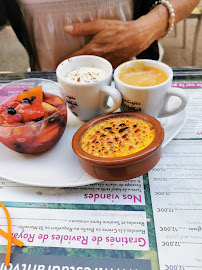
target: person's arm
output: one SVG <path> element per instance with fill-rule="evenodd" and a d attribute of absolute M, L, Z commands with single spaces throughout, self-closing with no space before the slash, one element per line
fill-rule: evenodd
<path fill-rule="evenodd" d="M 163 33 L 167 30 L 168 24 L 168 20 L 169 16 L 167 8 L 163 5 L 161 4 L 157 6 L 147 14 L 146 15 L 141 17 L 142 22 L 144 26 L 144 29 L 148 27 L 144 24 L 151 23 L 152 22 L 155 27 L 154 30 L 154 40 L 160 38 Z M 173 6 L 175 13 L 175 24 L 176 24 L 187 17 L 199 3 L 201 1 L 199 0 L 188 0 L 190 1 L 184 0 L 177 0 L 179 1 L 173 0 L 169 0 L 170 4 Z"/>
<path fill-rule="evenodd" d="M 109 60 L 115 68 L 117 66 L 122 62 L 126 61 L 139 54 L 146 49 L 156 40 L 160 38 L 167 29 L 168 25 L 169 14 L 167 9 L 164 5 L 160 4 L 153 9 L 147 14 L 136 20 L 125 22 L 114 20 L 103 20 L 101 19 L 86 23 L 77 23 L 70 25 L 66 25 L 64 29 L 66 33 L 74 36 L 89 35 L 93 35 L 92 39 L 88 44 L 78 51 L 66 57 L 68 58 L 76 55 L 89 54 L 101 56 Z M 170 0 L 169 2 L 172 4 L 175 11 L 175 24 L 187 17 L 201 0 Z"/>

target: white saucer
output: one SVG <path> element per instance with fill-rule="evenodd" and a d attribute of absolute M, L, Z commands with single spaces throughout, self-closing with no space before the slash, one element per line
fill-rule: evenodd
<path fill-rule="evenodd" d="M 85 173 L 81 167 L 77 158 L 73 152 L 71 145 L 72 138 L 76 130 L 84 123 L 79 120 L 68 110 L 68 123 L 66 131 L 58 143 L 48 152 L 38 155 L 26 155 L 17 153 L 9 149 L 0 143 L 0 176 L 18 183 L 35 186 L 48 187 L 73 187 L 82 186 L 99 182 L 101 182 Z M 176 136 L 183 126 L 186 119 L 186 111 L 184 110 L 177 115 L 166 118 L 160 119 L 165 131 L 165 138 L 163 144 L 163 148 Z"/>
<path fill-rule="evenodd" d="M 158 119 L 161 123 L 164 128 L 165 133 L 164 136 L 164 140 L 162 146 L 163 147 L 165 147 L 180 131 L 184 125 L 186 121 L 187 116 L 186 111 L 186 109 L 184 109 L 184 110 L 177 114 L 169 117 Z"/>

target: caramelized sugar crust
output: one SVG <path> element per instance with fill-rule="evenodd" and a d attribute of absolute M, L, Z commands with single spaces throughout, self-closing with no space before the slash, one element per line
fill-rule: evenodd
<path fill-rule="evenodd" d="M 112 158 L 116 157 L 120 157 L 133 154 L 145 148 L 151 144 L 154 139 L 155 135 L 155 130 L 152 124 L 145 120 L 141 119 L 137 117 L 119 117 L 115 118 L 112 118 L 98 123 L 88 129 L 84 134 L 81 139 L 81 148 L 89 154 L 99 157 Z"/>

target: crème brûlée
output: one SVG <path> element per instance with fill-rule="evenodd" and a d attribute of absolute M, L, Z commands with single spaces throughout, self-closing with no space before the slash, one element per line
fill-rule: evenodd
<path fill-rule="evenodd" d="M 83 135 L 80 142 L 81 148 L 86 152 L 94 156 L 108 158 L 112 158 L 125 156 L 133 154 L 142 150 L 152 143 L 155 137 L 155 129 L 153 125 L 148 121 L 141 118 L 128 116 L 124 117 L 110 118 L 100 122 L 89 128 Z"/>

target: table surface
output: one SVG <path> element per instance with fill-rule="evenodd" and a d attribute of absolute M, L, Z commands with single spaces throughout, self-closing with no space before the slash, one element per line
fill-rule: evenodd
<path fill-rule="evenodd" d="M 198 67 L 191 68 L 173 68 L 174 74 L 174 81 L 186 89 L 188 95 L 192 98 L 187 108 L 188 116 L 184 128 L 163 150 L 162 158 L 155 168 L 145 175 L 128 181 L 118 183 L 108 182 L 76 188 L 51 188 L 31 187 L 10 181 L 0 177 L 0 200 L 8 207 L 12 220 L 14 236 L 24 241 L 25 247 L 21 248 L 13 247 L 13 253 L 11 259 L 14 266 L 18 263 L 34 263 L 47 266 L 47 268 L 39 267 L 34 270 L 54 270 L 47 265 L 61 265 L 75 266 L 63 269 L 86 270 L 110 269 L 141 270 L 159 270 L 183 270 L 202 269 L 202 246 L 201 242 L 202 222 L 202 202 L 201 198 L 202 184 L 202 120 L 202 68 Z M 56 80 L 56 74 L 52 71 L 42 72 L 0 74 L 0 85 L 15 80 L 30 78 L 40 78 Z M 0 227 L 6 231 L 6 221 L 0 208 Z M 0 238 L 0 253 L 5 253 L 6 247 L 6 242 Z M 1 262 L 4 258 L 4 254 L 0 254 L 0 269 L 3 269 Z M 23 268 L 23 270 L 32 270 L 32 268 Z"/>

